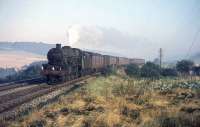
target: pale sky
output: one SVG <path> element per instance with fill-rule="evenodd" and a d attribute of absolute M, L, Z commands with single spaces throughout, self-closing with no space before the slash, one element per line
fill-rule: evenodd
<path fill-rule="evenodd" d="M 158 51 L 160 47 L 164 49 L 164 58 L 168 60 L 184 58 L 189 47 L 197 32 L 200 28 L 200 0 L 0 0 L 0 41 L 31 41 L 51 43 L 61 43 L 75 47 L 105 51 L 117 53 L 132 57 L 142 57 L 148 59 L 152 59 L 158 56 Z M 200 47 L 200 34 L 196 39 L 191 54 L 199 51 Z"/>

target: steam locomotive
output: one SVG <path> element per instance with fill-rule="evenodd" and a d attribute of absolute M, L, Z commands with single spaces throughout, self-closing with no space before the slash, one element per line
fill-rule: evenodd
<path fill-rule="evenodd" d="M 53 84 L 62 83 L 66 81 L 72 80 L 82 76 L 91 74 L 97 72 L 102 72 L 106 70 L 107 68 L 115 66 L 121 66 L 126 65 L 132 63 L 139 65 L 141 65 L 145 63 L 145 59 L 131 59 L 122 57 L 118 57 L 106 55 L 103 55 L 96 53 L 85 51 L 76 48 L 72 48 L 69 46 L 65 46 L 61 47 L 61 44 L 56 44 L 56 48 L 54 48 L 50 49 L 47 55 L 48 63 L 43 65 L 42 70 L 42 74 L 46 77 L 48 85 L 49 84 Z"/>

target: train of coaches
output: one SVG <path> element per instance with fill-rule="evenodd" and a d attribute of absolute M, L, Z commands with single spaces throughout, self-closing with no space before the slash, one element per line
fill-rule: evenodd
<path fill-rule="evenodd" d="M 47 82 L 49 84 L 53 84 L 60 83 L 74 79 L 75 79 L 82 76 L 91 74 L 97 72 L 103 72 L 107 69 L 111 67 L 122 66 L 127 65 L 133 63 L 133 64 L 142 65 L 145 63 L 145 59 L 133 59 L 122 57 L 111 56 L 107 55 L 103 55 L 96 53 L 81 50 L 76 48 L 72 48 L 68 46 L 65 46 L 61 47 L 61 44 L 56 44 L 55 48 L 50 49 L 47 55 L 48 63 L 43 65 L 43 69 L 42 73 L 46 76 Z"/>

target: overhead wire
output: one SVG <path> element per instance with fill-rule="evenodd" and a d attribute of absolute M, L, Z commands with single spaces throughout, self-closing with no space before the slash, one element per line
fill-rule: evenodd
<path fill-rule="evenodd" d="M 194 37 L 188 50 L 186 56 L 187 59 L 189 59 L 191 50 L 193 47 L 193 46 L 197 39 L 200 32 L 200 26 L 199 28 L 196 32 Z"/>
<path fill-rule="evenodd" d="M 200 32 L 200 25 L 196 32 L 191 42 L 191 44 L 186 54 L 186 59 L 189 59 L 190 58 L 190 54 L 195 42 L 196 42 L 197 39 Z M 200 10 L 200 8 L 197 8 L 197 12 L 199 12 Z"/>

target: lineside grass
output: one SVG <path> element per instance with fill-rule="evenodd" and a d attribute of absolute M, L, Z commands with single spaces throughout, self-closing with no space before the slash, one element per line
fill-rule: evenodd
<path fill-rule="evenodd" d="M 72 93 L 68 95 L 61 96 L 57 102 L 44 107 L 43 108 L 28 115 L 16 121 L 4 121 L 4 123 L 12 127 L 19 127 L 23 126 L 34 127 L 109 127 L 190 127 L 200 127 L 200 80 L 198 77 L 191 79 L 190 77 L 186 78 L 165 78 L 158 80 L 143 79 L 131 78 L 125 75 L 122 70 L 116 73 L 106 76 L 99 76 L 95 78 L 88 79 L 84 86 Z"/>

